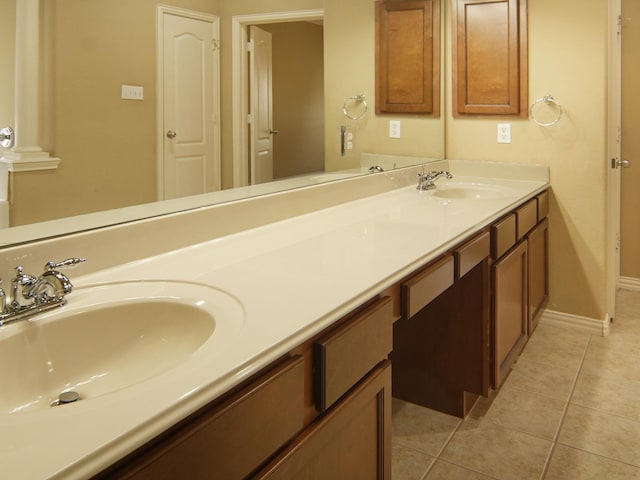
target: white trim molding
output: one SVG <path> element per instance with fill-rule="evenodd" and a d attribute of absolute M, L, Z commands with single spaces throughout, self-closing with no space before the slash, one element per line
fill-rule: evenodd
<path fill-rule="evenodd" d="M 541 324 L 551 325 L 601 336 L 608 336 L 610 332 L 611 319 L 608 313 L 604 320 L 597 319 L 555 311 L 545 310 L 542 314 L 540 321 Z"/>
<path fill-rule="evenodd" d="M 631 277 L 627 277 L 621 276 L 619 280 L 619 287 L 623 289 L 629 290 L 640 291 L 640 278 Z"/>

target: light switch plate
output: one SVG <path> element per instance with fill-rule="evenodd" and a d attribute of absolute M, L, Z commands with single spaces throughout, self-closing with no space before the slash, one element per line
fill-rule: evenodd
<path fill-rule="evenodd" d="M 121 85 L 121 99 L 134 100 L 144 100 L 143 93 L 143 87 L 141 86 Z"/>
<path fill-rule="evenodd" d="M 497 142 L 505 144 L 511 143 L 511 124 L 507 123 L 501 123 L 497 125 Z"/>
<path fill-rule="evenodd" d="M 401 124 L 400 120 L 390 120 L 389 123 L 389 137 L 392 138 L 400 138 L 401 136 Z"/>

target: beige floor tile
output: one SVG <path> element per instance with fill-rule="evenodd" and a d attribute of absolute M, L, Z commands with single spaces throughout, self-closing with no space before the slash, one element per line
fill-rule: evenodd
<path fill-rule="evenodd" d="M 640 357 L 629 356 L 614 343 L 605 343 L 595 342 L 589 346 L 582 365 L 581 373 L 596 376 L 613 378 L 617 381 L 626 382 L 640 382 Z"/>
<path fill-rule="evenodd" d="M 606 337 L 599 336 L 595 336 L 591 339 L 588 350 L 592 350 L 609 351 L 632 358 L 636 366 L 640 366 L 640 334 L 619 334 L 615 333 Z"/>
<path fill-rule="evenodd" d="M 460 423 L 462 419 L 393 398 L 392 418 L 393 428 L 393 442 L 398 444 L 433 456 L 437 456 Z"/>
<path fill-rule="evenodd" d="M 465 423 L 475 422 L 484 424 L 491 423 L 516 431 L 527 433 L 545 439 L 554 440 L 566 405 L 563 401 L 513 388 L 509 385 L 505 384 L 494 399 L 480 398 L 471 413 L 466 419 Z"/>
<path fill-rule="evenodd" d="M 440 458 L 441 459 L 469 469 L 478 472 L 504 480 L 518 480 L 539 479 L 544 467 L 552 442 L 520 432 L 513 431 L 497 425 L 483 425 L 477 428 L 475 422 L 465 423 L 456 432 Z"/>
<path fill-rule="evenodd" d="M 576 449 L 568 447 L 559 444 L 554 451 L 545 480 L 635 480 L 640 480 L 640 468 L 623 463 Z"/>
<path fill-rule="evenodd" d="M 589 341 L 590 336 L 579 332 L 575 333 L 561 328 L 543 325 L 540 324 L 527 344 L 520 358 L 526 361 L 531 361 L 552 366 L 571 369 L 577 372 Z"/>
<path fill-rule="evenodd" d="M 392 449 L 392 480 L 421 480 L 436 458 L 423 453 L 403 446 L 393 442 Z"/>
<path fill-rule="evenodd" d="M 634 420 L 571 404 L 566 414 L 558 440 L 559 443 L 640 467 L 640 421 Z"/>
<path fill-rule="evenodd" d="M 469 470 L 453 464 L 439 460 L 429 472 L 428 476 L 425 478 L 428 480 L 491 480 L 495 478 L 483 474 Z M 393 480 L 396 480 L 394 476 Z"/>
<path fill-rule="evenodd" d="M 571 403 L 582 406 L 597 409 L 609 413 L 634 419 L 640 421 L 640 382 L 625 382 L 616 377 L 611 375 L 597 376 L 581 373 L 578 379 L 575 390 L 571 399 Z"/>
<path fill-rule="evenodd" d="M 529 392 L 534 393 L 563 401 L 567 401 L 571 392 L 577 373 L 577 369 L 551 366 L 524 358 L 520 358 L 516 363 L 505 383 L 505 386 L 514 387 Z"/>

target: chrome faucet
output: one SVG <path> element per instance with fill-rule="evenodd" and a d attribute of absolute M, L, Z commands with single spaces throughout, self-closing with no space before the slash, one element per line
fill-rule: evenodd
<path fill-rule="evenodd" d="M 436 188 L 435 181 L 442 176 L 444 176 L 448 179 L 452 179 L 453 177 L 449 172 L 445 171 L 435 172 L 437 171 L 432 171 L 424 172 L 418 174 L 418 184 L 416 188 L 417 189 L 422 191 L 429 190 Z"/>
<path fill-rule="evenodd" d="M 0 327 L 5 325 L 66 304 L 65 296 L 72 291 L 73 286 L 69 278 L 58 270 L 64 268 L 71 268 L 87 260 L 79 258 L 70 258 L 60 262 L 48 262 L 44 268 L 45 272 L 38 277 L 24 273 L 23 266 L 17 266 L 15 270 L 16 274 L 11 283 L 11 302 L 0 287 Z"/>

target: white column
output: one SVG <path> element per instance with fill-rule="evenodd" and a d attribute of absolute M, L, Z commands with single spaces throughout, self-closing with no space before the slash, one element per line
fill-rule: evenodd
<path fill-rule="evenodd" d="M 39 126 L 40 104 L 39 86 L 41 78 L 40 65 L 40 0 L 18 0 L 16 4 L 15 87 L 15 127 L 15 145 L 0 158 L 0 163 L 5 163 L 7 172 L 14 172 L 57 169 L 60 159 L 50 157 L 48 152 L 43 152 L 39 144 Z"/>
<path fill-rule="evenodd" d="M 16 2 L 15 85 L 15 129 L 16 135 L 15 144 L 11 151 L 18 153 L 40 152 L 38 133 L 39 118 L 40 44 L 40 23 L 39 0 L 20 0 Z"/>

